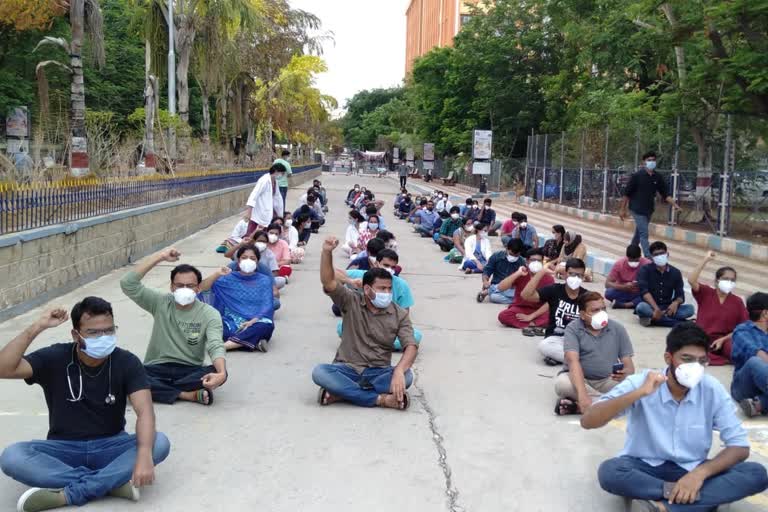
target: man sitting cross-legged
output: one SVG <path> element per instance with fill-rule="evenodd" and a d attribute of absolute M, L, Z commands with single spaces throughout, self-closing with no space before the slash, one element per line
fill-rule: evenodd
<path fill-rule="evenodd" d="M 560 415 L 582 413 L 592 404 L 592 400 L 609 391 L 627 376 L 634 374 L 633 348 L 626 330 L 619 322 L 608 318 L 604 297 L 597 292 L 589 291 L 578 297 L 580 317 L 567 325 L 563 338 L 565 355 L 563 370 L 555 379 L 555 392 L 559 398 L 555 407 L 555 414 Z"/>
<path fill-rule="evenodd" d="M 0 350 L 0 379 L 25 379 L 28 385 L 39 384 L 43 389 L 49 412 L 49 429 L 47 439 L 16 443 L 7 447 L 0 457 L 0 467 L 7 476 L 32 487 L 18 499 L 16 511 L 34 512 L 72 505 L 79 506 L 107 495 L 138 501 L 140 487 L 153 484 L 154 467 L 168 456 L 170 445 L 166 435 L 155 431 L 155 417 L 147 378 L 140 360 L 133 354 L 116 346 L 116 328 L 111 305 L 98 297 L 87 297 L 72 308 L 72 342 L 55 344 L 24 355 L 32 341 L 46 330 L 63 324 L 69 317 L 64 309 L 51 309 Z M 129 400 L 136 414 L 136 435 L 125 433 L 125 409 Z"/>
<path fill-rule="evenodd" d="M 548 312 L 550 306 L 545 302 L 533 302 L 525 300 L 522 296 L 522 292 L 530 281 L 533 275 L 543 271 L 543 251 L 540 247 L 527 252 L 527 266 L 522 266 L 514 273 L 500 282 L 497 287 L 502 292 L 513 287 L 516 290 L 513 303 L 506 309 L 499 313 L 498 318 L 500 323 L 509 327 L 522 329 L 523 336 L 543 336 L 549 320 Z M 555 284 L 553 276 L 547 273 L 540 279 L 537 290 Z"/>
<path fill-rule="evenodd" d="M 618 416 L 627 415 L 627 434 L 624 447 L 618 457 L 607 460 L 600 465 L 598 475 L 600 486 L 609 493 L 634 500 L 632 511 L 640 512 L 713 511 L 720 505 L 735 502 L 768 489 L 767 469 L 759 462 L 745 462 L 750 451 L 747 433 L 736 414 L 728 393 L 716 378 L 705 374 L 710 343 L 709 335 L 691 321 L 677 324 L 668 334 L 664 358 L 667 368 L 659 372 L 648 370 L 628 377 L 588 408 L 581 419 L 582 428 L 593 429 L 602 427 Z M 726 447 L 710 459 L 713 431 L 719 431 L 718 445 L 722 444 Z"/>
<path fill-rule="evenodd" d="M 133 271 L 127 273 L 122 279 L 120 284 L 124 293 L 141 308 L 152 314 L 154 321 L 151 335 L 144 362 L 150 382 L 153 401 L 170 404 L 179 399 L 209 405 L 213 404 L 213 390 L 222 385 L 227 378 L 222 320 L 217 310 L 197 299 L 202 279 L 201 272 L 191 265 L 178 265 L 171 272 L 171 294 L 145 287 L 140 280 L 160 262 L 177 262 L 182 254 L 175 249 L 170 248 L 148 257 Z M 212 361 L 212 365 L 203 366 L 206 352 Z"/>
<path fill-rule="evenodd" d="M 364 273 L 362 293 L 355 292 L 337 282 L 331 254 L 338 245 L 338 239 L 329 236 L 322 246 L 320 276 L 324 291 L 343 312 L 343 331 L 340 345 L 332 364 L 322 364 L 315 367 L 312 375 L 313 381 L 320 387 L 319 402 L 323 406 L 338 401 L 347 401 L 359 406 L 372 407 L 376 406 L 404 410 L 408 408 L 410 401 L 406 391 L 413 381 L 412 366 L 418 350 L 408 312 L 392 303 L 392 275 L 386 270 L 377 267 Z M 396 337 L 400 339 L 404 352 L 396 367 L 390 366 Z"/>
<path fill-rule="evenodd" d="M 644 300 L 643 299 L 637 279 L 637 275 L 641 267 L 650 263 L 650 260 L 646 259 L 641 256 L 641 249 L 639 245 L 629 245 L 626 249 L 626 256 L 616 261 L 613 266 L 606 280 L 606 285 L 605 298 L 613 303 L 613 308 L 618 309 L 633 309 Z"/>
<path fill-rule="evenodd" d="M 523 242 L 518 239 L 512 239 L 506 245 L 506 249 L 492 254 L 487 263 L 483 269 L 482 280 L 483 282 L 482 289 L 478 294 L 476 298 L 478 302 L 483 302 L 486 296 L 490 296 L 490 302 L 498 304 L 511 304 L 515 296 L 515 288 L 507 288 L 502 291 L 499 287 L 500 283 L 519 269 L 525 267 L 525 261 L 521 254 L 523 252 Z"/>

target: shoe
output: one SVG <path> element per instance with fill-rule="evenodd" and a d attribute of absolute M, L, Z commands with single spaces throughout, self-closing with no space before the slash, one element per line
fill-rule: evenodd
<path fill-rule="evenodd" d="M 133 486 L 132 482 L 129 481 L 124 484 L 116 488 L 111 490 L 108 494 L 109 496 L 119 498 L 125 499 L 136 502 L 140 500 L 140 493 L 139 489 Z"/>
<path fill-rule="evenodd" d="M 62 490 L 47 489 L 39 488 L 31 488 L 24 493 L 19 499 L 17 503 L 17 512 L 37 512 L 67 506 L 66 498 Z"/>
<path fill-rule="evenodd" d="M 639 320 L 639 324 L 644 327 L 648 327 L 651 326 L 652 322 L 652 318 L 648 317 L 640 317 Z"/>
<path fill-rule="evenodd" d="M 228 249 L 227 248 L 226 246 L 222 245 L 221 245 L 217 247 L 215 251 L 218 253 L 226 253 Z"/>
<path fill-rule="evenodd" d="M 533 327 L 533 331 L 536 337 L 537 336 L 545 336 L 546 331 L 545 328 L 541 327 Z"/>
<path fill-rule="evenodd" d="M 480 303 L 484 302 L 486 295 L 484 292 L 479 292 L 476 297 L 477 302 Z"/>
<path fill-rule="evenodd" d="M 558 366 L 564 364 L 554 359 L 549 357 L 545 357 L 544 359 L 544 363 L 548 366 Z"/>
<path fill-rule="evenodd" d="M 757 405 L 759 402 L 757 398 L 748 398 L 742 400 L 738 403 L 742 411 L 747 418 L 752 418 L 760 414 L 757 410 Z"/>
<path fill-rule="evenodd" d="M 260 340 L 257 344 L 257 350 L 261 352 L 266 353 L 268 352 L 268 341 L 266 340 Z"/>
<path fill-rule="evenodd" d="M 633 500 L 630 511 L 633 512 L 660 512 L 661 510 L 653 501 L 647 500 Z"/>
<path fill-rule="evenodd" d="M 535 335 L 535 328 L 530 326 L 522 329 L 522 334 L 527 337 L 534 337 Z"/>

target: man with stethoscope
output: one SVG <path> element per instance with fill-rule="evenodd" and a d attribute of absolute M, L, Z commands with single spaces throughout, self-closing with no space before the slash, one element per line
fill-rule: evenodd
<path fill-rule="evenodd" d="M 81 505 L 107 495 L 138 501 L 140 487 L 153 483 L 155 466 L 167 457 L 171 446 L 165 435 L 155 431 L 155 418 L 149 384 L 141 361 L 132 353 L 116 347 L 116 327 L 111 305 L 101 298 L 87 297 L 74 306 L 71 314 L 73 342 L 55 344 L 24 355 L 30 344 L 43 332 L 67 322 L 69 314 L 60 308 L 49 311 L 0 350 L 0 378 L 25 380 L 29 385 L 39 384 L 43 389 L 49 412 L 49 429 L 47 439 L 16 443 L 7 447 L 0 456 L 0 467 L 6 475 L 32 488 L 23 493 L 16 506 L 19 512 L 35 512 L 70 505 Z M 137 416 L 135 436 L 125 432 L 125 409 L 129 400 Z"/>

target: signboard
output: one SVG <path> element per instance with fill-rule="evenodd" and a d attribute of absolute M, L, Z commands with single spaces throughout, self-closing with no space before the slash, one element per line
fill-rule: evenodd
<path fill-rule="evenodd" d="M 423 161 L 423 169 L 426 170 L 434 170 L 434 162 L 430 161 Z"/>
<path fill-rule="evenodd" d="M 473 147 L 473 158 L 477 160 L 490 160 L 492 157 L 492 130 L 474 130 Z"/>
<path fill-rule="evenodd" d="M 472 174 L 477 175 L 491 175 L 491 163 L 488 161 L 474 161 L 472 168 Z"/>
<path fill-rule="evenodd" d="M 23 138 L 28 138 L 30 135 L 28 119 L 28 111 L 27 107 L 16 107 L 9 109 L 6 119 L 6 134 L 8 137 Z"/>
<path fill-rule="evenodd" d="M 406 160 L 410 162 L 413 162 L 414 160 L 414 149 L 412 148 L 407 148 L 406 151 Z"/>
<path fill-rule="evenodd" d="M 423 156 L 423 160 L 426 161 L 435 161 L 434 150 L 435 145 L 432 143 L 425 143 L 424 145 Z"/>
<path fill-rule="evenodd" d="M 24 152 L 29 153 L 29 139 L 7 139 L 7 153 L 11 155 L 21 152 L 23 147 Z"/>
<path fill-rule="evenodd" d="M 393 150 L 393 157 L 396 161 L 397 160 L 400 158 L 400 150 L 398 147 L 394 147 Z"/>

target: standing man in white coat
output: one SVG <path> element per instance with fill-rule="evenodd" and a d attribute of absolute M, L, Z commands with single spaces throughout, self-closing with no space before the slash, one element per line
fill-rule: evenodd
<path fill-rule="evenodd" d="M 251 236 L 256 230 L 265 230 L 271 223 L 273 218 L 278 217 L 282 217 L 282 213 L 284 209 L 283 199 L 277 186 L 276 181 L 285 175 L 287 170 L 283 164 L 279 163 L 274 163 L 270 169 L 268 174 L 261 176 L 257 182 L 247 201 L 247 212 L 250 220 L 247 231 L 247 237 Z"/>

